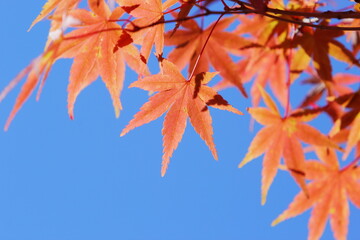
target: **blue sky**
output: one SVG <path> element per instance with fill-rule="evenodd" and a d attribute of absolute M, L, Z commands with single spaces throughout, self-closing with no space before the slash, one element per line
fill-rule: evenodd
<path fill-rule="evenodd" d="M 299 189 L 286 172 L 279 172 L 271 188 L 266 206 L 260 206 L 260 186 L 261 160 L 257 159 L 242 169 L 236 168 L 255 133 L 249 131 L 249 115 L 241 116 L 211 108 L 215 141 L 219 155 L 219 161 L 215 161 L 205 144 L 188 124 L 182 141 L 173 156 L 166 176 L 161 179 L 160 170 L 162 151 L 162 140 L 161 131 L 163 118 L 134 130 L 124 137 L 118 137 L 121 131 L 149 96 L 144 90 L 126 88 L 137 77 L 129 70 L 122 96 L 123 110 L 119 119 L 115 119 L 110 97 L 103 83 L 98 80 L 80 94 L 75 106 L 75 120 L 70 120 L 67 114 L 66 91 L 71 60 L 61 60 L 53 67 L 39 102 L 32 96 L 17 115 L 8 132 L 0 132 L 0 240 L 72 240 L 123 239 L 127 240 L 218 239 L 262 239 L 306 239 L 309 211 L 299 217 L 284 222 L 274 227 L 270 226 L 271 221 L 286 208 Z M 40 10 L 44 1 L 23 1 L 19 2 L 1 1 L 0 6 L 3 10 L 0 16 L 1 31 L 0 88 L 4 88 L 12 78 L 34 58 L 40 54 L 46 39 L 48 23 L 44 22 L 35 26 L 31 32 L 26 31 Z M 223 96 L 243 112 L 251 104 L 234 89 L 222 91 Z M 16 87 L 0 105 L 0 125 L 4 125 L 20 87 Z M 351 204 L 351 215 L 348 239 L 356 239 L 360 234 L 360 213 Z M 332 233 L 328 224 L 322 239 L 332 239 Z"/>

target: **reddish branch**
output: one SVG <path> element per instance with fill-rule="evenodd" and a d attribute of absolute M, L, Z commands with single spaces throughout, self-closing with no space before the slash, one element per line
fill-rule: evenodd
<path fill-rule="evenodd" d="M 195 15 L 182 18 L 178 18 L 170 20 L 160 20 L 145 26 L 138 26 L 131 22 L 133 29 L 127 29 L 131 32 L 134 32 L 151 27 L 159 24 L 174 23 L 185 21 L 211 15 L 222 15 L 245 14 L 260 14 L 270 18 L 303 26 L 307 26 L 321 29 L 330 30 L 356 31 L 360 31 L 360 26 L 356 27 L 350 27 L 327 25 L 320 25 L 287 18 L 279 16 L 277 15 L 299 17 L 308 18 L 315 17 L 319 19 L 360 19 L 360 13 L 358 12 L 351 11 L 333 12 L 329 11 L 323 12 L 305 12 L 285 10 L 266 8 L 266 11 L 263 13 L 258 12 L 257 10 L 252 8 L 250 4 L 241 1 L 232 0 L 241 6 L 230 8 L 226 5 L 223 11 L 214 11 L 207 8 L 203 6 L 197 5 L 200 9 L 204 10 L 204 13 L 200 13 Z"/>
<path fill-rule="evenodd" d="M 294 24 L 327 30 L 359 31 L 360 31 L 360 26 L 356 27 L 350 27 L 331 25 L 322 25 L 300 21 L 299 20 L 286 18 L 281 16 L 287 16 L 309 18 L 313 17 L 320 19 L 360 19 L 360 12 L 348 11 L 335 12 L 331 11 L 321 12 L 306 12 L 285 10 L 275 9 L 267 7 L 264 13 L 259 12 L 251 6 L 251 4 L 242 1 L 234 0 L 230 0 L 233 2 L 239 4 L 239 6 L 231 8 L 223 0 L 221 1 L 224 5 L 224 11 L 214 11 L 207 8 L 207 7 L 196 4 L 196 6 L 203 10 L 205 12 L 186 17 L 167 20 L 161 19 L 160 20 L 144 26 L 138 26 L 128 19 L 110 20 L 116 22 L 126 22 L 130 24 L 132 28 L 125 29 L 129 32 L 135 32 L 161 24 L 176 23 L 211 15 L 221 15 L 219 16 L 238 14 L 258 14 L 281 21 L 292 23 Z M 63 39 L 66 40 L 77 38 L 87 37 L 100 32 L 98 30 L 97 32 L 93 32 L 79 36 Z M 119 30 L 121 29 L 105 29 L 100 31 L 108 31 Z M 171 13 L 175 10 L 173 8 L 172 10 L 165 12 L 164 15 Z M 203 0 L 197 1 L 202 3 Z"/>

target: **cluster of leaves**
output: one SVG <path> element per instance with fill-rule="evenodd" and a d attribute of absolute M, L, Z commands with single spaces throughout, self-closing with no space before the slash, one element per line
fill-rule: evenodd
<path fill-rule="evenodd" d="M 191 125 L 205 142 L 216 160 L 217 154 L 213 138 L 212 121 L 208 106 L 240 114 L 244 114 L 232 106 L 216 91 L 228 87 L 236 87 L 244 97 L 251 96 L 253 106 L 248 109 L 249 114 L 264 127 L 258 131 L 239 167 L 264 154 L 262 174 L 262 204 L 265 204 L 268 191 L 279 169 L 287 170 L 301 189 L 289 207 L 274 221 L 274 225 L 313 207 L 309 225 L 309 239 L 320 239 L 328 216 L 336 239 L 346 239 L 349 219 L 348 199 L 360 209 L 360 169 L 358 165 L 360 150 L 360 90 L 354 89 L 360 82 L 360 75 L 340 73 L 333 75 L 333 62 L 339 61 L 354 69 L 359 69 L 360 63 L 357 57 L 360 50 L 360 13 L 352 11 L 325 11 L 327 4 L 316 0 L 270 0 L 251 0 L 247 2 L 235 0 L 221 1 L 199 0 L 168 0 L 164 2 L 160 0 L 88 0 L 85 8 L 79 8 L 80 0 L 49 0 L 31 26 L 46 18 L 51 19 L 51 26 L 44 52 L 19 74 L 0 94 L 0 102 L 26 75 L 27 77 L 5 126 L 7 130 L 17 112 L 39 84 L 38 98 L 53 64 L 60 58 L 73 58 L 68 87 L 68 111 L 70 118 L 74 119 L 74 104 L 79 93 L 100 76 L 111 96 L 117 118 L 122 108 L 120 96 L 124 83 L 126 64 L 138 74 L 139 79 L 129 85 L 154 93 L 120 134 L 125 135 L 131 130 L 156 119 L 166 113 L 163 129 L 163 157 L 161 175 L 165 175 L 171 156 L 181 140 L 189 116 Z M 314 86 L 295 109 L 290 106 L 290 87 L 305 74 L 312 76 L 301 82 Z M 321 115 L 328 115 L 333 121 L 328 134 L 322 133 L 308 123 Z M 147 66 L 153 47 L 161 69 L 159 73 L 151 74 Z M 203 19 L 212 14 L 219 18 L 204 29 Z M 213 87 L 207 85 L 217 73 L 223 79 Z M 265 89 L 267 85 L 284 110 L 282 115 L 272 96 Z M 319 160 L 305 160 L 307 151 L 314 151 Z M 166 57 L 163 52 L 164 45 L 175 46 Z M 165 28 L 166 23 L 176 23 L 174 28 L 166 33 Z M 343 169 L 337 156 L 342 156 L 348 163 Z M 188 76 L 184 77 L 181 70 L 188 66 Z M 249 84 L 251 94 L 247 93 L 244 84 Z M 226 29 L 235 23 L 237 27 L 230 31 Z M 360 9 L 355 3 L 349 2 L 349 6 Z M 351 43 L 345 44 L 344 35 Z M 216 72 L 208 72 L 211 66 Z M 266 104 L 259 108 L 261 100 Z"/>

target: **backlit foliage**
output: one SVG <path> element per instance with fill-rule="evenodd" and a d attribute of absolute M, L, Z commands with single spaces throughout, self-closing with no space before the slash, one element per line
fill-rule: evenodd
<path fill-rule="evenodd" d="M 247 1 L 231 0 L 107 0 L 48 0 L 30 28 L 46 18 L 52 22 L 44 51 L 19 73 L 0 94 L 0 102 L 24 78 L 26 78 L 5 126 L 6 131 L 16 114 L 38 85 L 39 97 L 53 64 L 61 58 L 73 58 L 68 87 L 68 111 L 70 118 L 74 119 L 74 103 L 82 90 L 100 77 L 110 93 L 116 117 L 119 117 L 122 107 L 120 96 L 126 76 L 126 64 L 138 74 L 138 79 L 129 86 L 140 88 L 152 94 L 122 132 L 121 137 L 135 128 L 152 121 L 165 114 L 163 129 L 163 153 L 161 175 L 165 175 L 172 155 L 181 140 L 189 117 L 191 124 L 209 148 L 214 158 L 218 158 L 214 142 L 210 107 L 226 110 L 240 115 L 244 114 L 230 105 L 217 91 L 234 86 L 243 97 L 251 98 L 252 105 L 247 108 L 247 114 L 263 126 L 256 134 L 239 166 L 241 167 L 264 154 L 263 158 L 261 200 L 264 205 L 271 185 L 279 169 L 287 171 L 301 189 L 288 208 L 274 220 L 273 225 L 312 208 L 309 224 L 309 239 L 321 238 L 328 218 L 335 239 L 346 239 L 349 221 L 349 201 L 360 209 L 360 168 L 358 163 L 360 156 L 360 63 L 359 59 L 360 39 L 360 3 L 343 1 L 337 10 L 328 0 L 251 0 Z M 299 82 L 312 85 L 311 91 L 302 93 L 301 105 L 294 107 L 290 105 L 293 84 Z M 333 121 L 328 133 L 324 133 L 312 126 L 310 121 L 326 114 Z M 333 66 L 337 61 L 353 70 L 349 73 L 336 73 Z M 157 59 L 161 70 L 155 74 L 149 71 L 148 63 Z M 222 80 L 211 88 L 208 84 L 217 74 Z M 307 160 L 307 152 L 315 152 L 317 159 Z M 210 24 L 204 24 L 208 18 L 215 20 Z M 181 72 L 187 66 L 187 73 Z"/>

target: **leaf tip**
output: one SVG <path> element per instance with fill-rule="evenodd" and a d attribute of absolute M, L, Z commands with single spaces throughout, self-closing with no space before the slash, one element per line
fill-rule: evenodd
<path fill-rule="evenodd" d="M 263 176 L 261 191 L 261 205 L 264 206 L 266 204 L 267 198 L 268 193 L 271 182 L 270 184 L 268 183 L 264 183 L 264 178 Z"/>
<path fill-rule="evenodd" d="M 237 109 L 234 110 L 236 110 L 235 113 L 239 115 L 244 115 L 244 113 Z"/>
<path fill-rule="evenodd" d="M 166 173 L 167 169 L 167 166 L 163 165 L 161 168 L 161 177 L 164 177 Z"/>
<path fill-rule="evenodd" d="M 251 155 L 252 154 L 247 154 L 243 160 L 239 163 L 238 168 L 241 168 L 247 163 L 253 159 Z"/>
<path fill-rule="evenodd" d="M 122 137 L 127 134 L 128 130 L 125 128 L 125 130 L 124 128 L 120 134 L 120 137 Z"/>
<path fill-rule="evenodd" d="M 216 149 L 212 149 L 214 150 L 211 150 L 213 156 L 216 161 L 218 161 L 218 155 Z"/>
<path fill-rule="evenodd" d="M 244 160 L 242 161 L 238 164 L 238 168 L 241 168 L 246 164 Z"/>
<path fill-rule="evenodd" d="M 261 200 L 261 204 L 263 207 L 266 203 L 267 198 L 267 194 L 265 192 L 263 195 L 262 193 Z"/>
<path fill-rule="evenodd" d="M 113 109 L 115 110 L 115 117 L 118 118 L 119 118 L 120 114 L 120 109 L 118 108 Z"/>
<path fill-rule="evenodd" d="M 278 218 L 274 220 L 273 220 L 271 224 L 272 227 L 276 226 L 281 220 Z"/>

